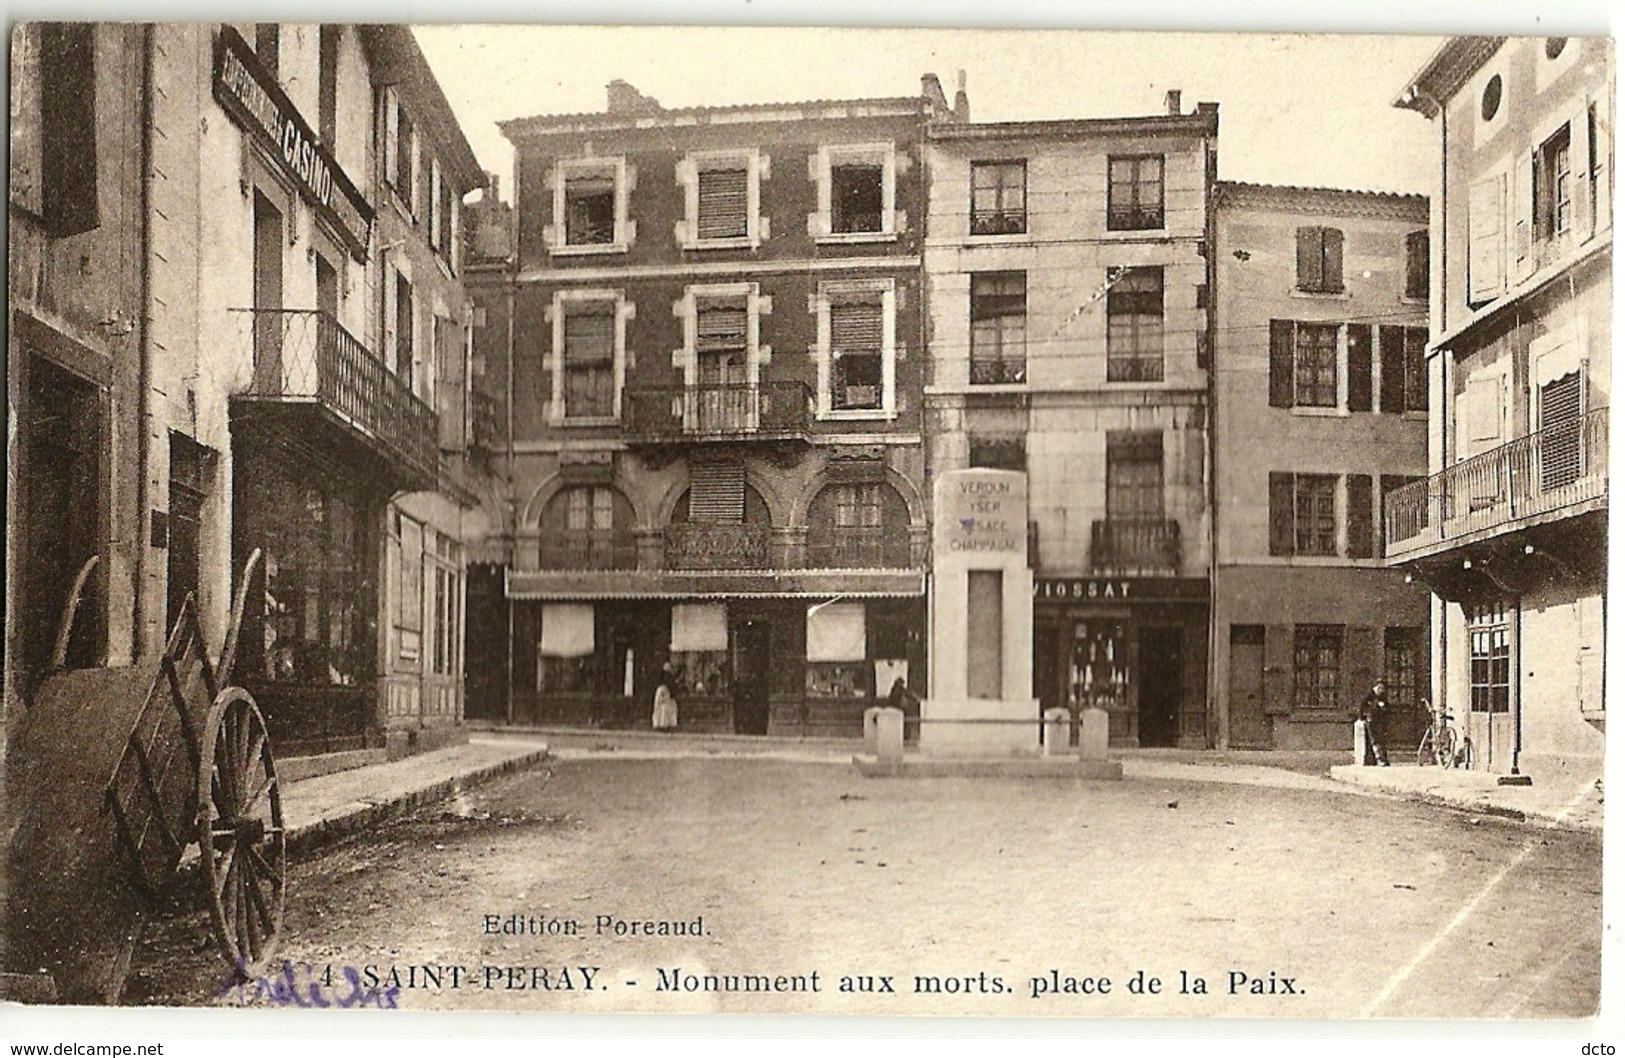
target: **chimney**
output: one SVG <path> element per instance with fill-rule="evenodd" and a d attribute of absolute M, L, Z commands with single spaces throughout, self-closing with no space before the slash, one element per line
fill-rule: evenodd
<path fill-rule="evenodd" d="M 933 73 L 926 73 L 921 76 L 921 93 L 931 105 L 942 110 L 947 110 L 948 106 L 946 98 L 937 75 Z"/>
<path fill-rule="evenodd" d="M 647 114 L 657 112 L 662 109 L 657 100 L 642 93 L 625 80 L 615 79 L 606 86 L 607 100 L 607 112 L 611 114 Z"/>
<path fill-rule="evenodd" d="M 1167 91 L 1165 97 L 1166 111 L 1168 115 L 1175 116 L 1181 114 L 1181 90 L 1176 88 Z"/>
<path fill-rule="evenodd" d="M 953 108 L 958 122 L 970 122 L 970 106 L 966 90 L 967 80 L 966 71 L 962 69 L 957 71 L 957 85 Z"/>

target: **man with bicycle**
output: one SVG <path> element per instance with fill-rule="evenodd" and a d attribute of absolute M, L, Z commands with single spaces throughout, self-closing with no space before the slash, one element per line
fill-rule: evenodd
<path fill-rule="evenodd" d="M 1384 767 L 1389 766 L 1386 748 L 1387 739 L 1388 703 L 1386 696 L 1385 684 L 1379 679 L 1361 703 L 1359 717 L 1364 722 L 1369 750 L 1377 765 Z"/>

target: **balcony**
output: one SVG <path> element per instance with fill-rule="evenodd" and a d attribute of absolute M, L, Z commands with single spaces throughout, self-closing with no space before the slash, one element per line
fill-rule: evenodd
<path fill-rule="evenodd" d="M 1027 218 L 1025 209 L 1014 210 L 980 209 L 971 213 L 970 235 L 977 236 L 1020 234 L 1026 232 Z"/>
<path fill-rule="evenodd" d="M 665 566 L 672 570 L 745 570 L 769 568 L 769 542 L 770 526 L 755 524 L 721 524 L 692 522 L 669 525 L 664 534 Z"/>
<path fill-rule="evenodd" d="M 1600 409 L 1471 457 L 1426 479 L 1402 485 L 1387 494 L 1384 501 L 1385 555 L 1391 559 L 1417 558 L 1515 529 L 1605 507 L 1607 490 L 1607 409 Z"/>
<path fill-rule="evenodd" d="M 434 488 L 438 477 L 438 426 L 435 413 L 375 355 L 328 314 L 311 310 L 240 310 L 251 332 L 254 372 L 249 389 L 233 396 L 234 431 L 240 423 L 251 431 L 261 424 L 274 431 L 282 445 L 307 448 L 310 452 L 343 463 L 342 447 L 335 449 L 321 429 L 338 430 L 336 440 L 357 443 L 381 462 L 379 468 L 391 485 L 406 490 Z"/>
<path fill-rule="evenodd" d="M 625 394 L 629 441 L 646 443 L 806 440 L 810 415 L 810 390 L 800 381 L 775 381 L 752 384 L 699 384 L 683 387 L 630 390 Z"/>
<path fill-rule="evenodd" d="M 1169 519 L 1144 518 L 1096 520 L 1092 522 L 1090 557 L 1091 570 L 1095 573 L 1177 575 L 1181 567 L 1182 550 L 1179 522 Z"/>
<path fill-rule="evenodd" d="M 638 563 L 638 550 L 635 537 L 629 532 L 567 532 L 548 536 L 539 543 L 538 568 L 545 570 L 634 570 Z"/>
<path fill-rule="evenodd" d="M 848 527 L 808 533 L 805 567 L 817 569 L 847 569 L 908 568 L 912 562 L 910 541 L 906 528 L 901 529 L 878 526 Z"/>

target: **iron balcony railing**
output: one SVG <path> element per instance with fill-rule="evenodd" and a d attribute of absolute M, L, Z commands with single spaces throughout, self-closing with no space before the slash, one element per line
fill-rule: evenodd
<path fill-rule="evenodd" d="M 980 359 L 973 357 L 970 361 L 970 380 L 972 384 L 982 385 L 993 384 L 1018 384 L 1026 381 L 1026 358 Z"/>
<path fill-rule="evenodd" d="M 669 525 L 664 532 L 665 565 L 669 570 L 740 570 L 769 568 L 769 526 L 757 524 L 727 524 L 692 522 Z"/>
<path fill-rule="evenodd" d="M 254 376 L 246 396 L 263 399 L 318 403 L 354 429 L 362 438 L 420 481 L 436 481 L 438 466 L 438 426 L 435 412 L 374 354 L 327 313 L 314 310 L 241 310 L 251 322 Z"/>
<path fill-rule="evenodd" d="M 974 236 L 1016 234 L 1025 232 L 1027 225 L 1026 209 L 1007 210 L 983 209 L 972 211 L 970 232 Z"/>
<path fill-rule="evenodd" d="M 634 437 L 649 440 L 720 440 L 798 436 L 806 433 L 810 416 L 809 388 L 800 381 L 774 381 L 751 384 L 697 384 L 689 386 L 631 390 L 625 394 L 628 407 L 628 432 Z"/>
<path fill-rule="evenodd" d="M 1553 425 L 1472 457 L 1430 477 L 1394 488 L 1384 498 L 1385 555 L 1396 558 L 1469 535 L 1506 528 L 1520 521 L 1607 497 L 1607 408 Z"/>
<path fill-rule="evenodd" d="M 805 564 L 807 568 L 832 569 L 906 568 L 911 566 L 911 545 L 906 531 L 878 526 L 852 527 L 848 526 L 822 533 L 809 533 Z"/>
<path fill-rule="evenodd" d="M 1092 521 L 1090 557 L 1092 570 L 1097 573 L 1148 573 L 1177 574 L 1181 566 L 1181 539 L 1179 522 L 1161 518 L 1108 519 Z"/>
<path fill-rule="evenodd" d="M 636 569 L 638 562 L 638 550 L 635 538 L 630 533 L 602 532 L 567 532 L 548 536 L 540 542 L 538 568 L 546 570 L 593 570 Z"/>

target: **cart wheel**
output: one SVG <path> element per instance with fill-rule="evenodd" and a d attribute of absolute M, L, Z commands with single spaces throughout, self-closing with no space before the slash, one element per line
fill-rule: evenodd
<path fill-rule="evenodd" d="M 286 882 L 286 839 L 276 770 L 264 721 L 252 697 L 240 687 L 226 687 L 215 700 L 205 728 L 198 779 L 198 837 L 212 927 L 220 953 L 239 975 L 251 976 L 271 956 L 282 920 Z"/>

